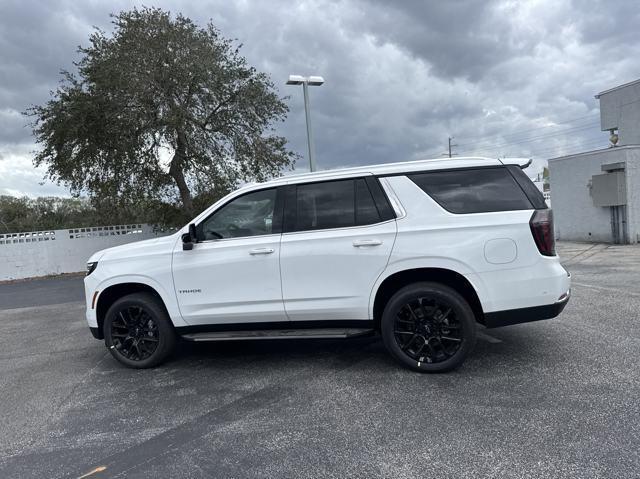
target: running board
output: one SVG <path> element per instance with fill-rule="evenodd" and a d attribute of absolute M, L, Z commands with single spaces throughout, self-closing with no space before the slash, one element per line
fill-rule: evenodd
<path fill-rule="evenodd" d="M 290 329 L 268 330 L 226 331 L 209 332 L 185 334 L 181 336 L 184 340 L 198 342 L 221 341 L 246 340 L 301 339 L 345 339 L 369 335 L 375 333 L 374 329 L 357 328 L 324 328 L 322 329 Z"/>

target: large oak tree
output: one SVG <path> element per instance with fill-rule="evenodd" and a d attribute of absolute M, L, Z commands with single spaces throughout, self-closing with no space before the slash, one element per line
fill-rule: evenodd
<path fill-rule="evenodd" d="M 41 148 L 34 159 L 35 165 L 46 165 L 49 178 L 66 185 L 76 194 L 89 193 L 92 197 L 123 205 L 145 201 L 179 203 L 185 214 L 194 214 L 194 198 L 207 197 L 226 190 L 241 181 L 263 180 L 290 166 L 297 156 L 287 149 L 285 139 L 274 133 L 273 124 L 286 118 L 288 109 L 267 75 L 248 65 L 235 46 L 211 24 L 203 28 L 181 15 L 174 16 L 157 8 L 143 8 L 112 15 L 113 33 L 109 34 L 97 29 L 90 37 L 90 46 L 78 49 L 82 58 L 76 63 L 77 73 L 64 72 L 61 84 L 46 104 L 30 108 L 27 113 L 33 117 L 33 131 Z"/>

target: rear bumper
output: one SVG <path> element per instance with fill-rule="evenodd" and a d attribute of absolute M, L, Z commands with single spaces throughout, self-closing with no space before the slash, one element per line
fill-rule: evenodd
<path fill-rule="evenodd" d="M 563 311 L 570 298 L 570 289 L 560 300 L 554 303 L 546 305 L 523 308 L 485 313 L 484 317 L 485 321 L 486 328 L 493 328 L 523 323 L 555 318 Z"/>

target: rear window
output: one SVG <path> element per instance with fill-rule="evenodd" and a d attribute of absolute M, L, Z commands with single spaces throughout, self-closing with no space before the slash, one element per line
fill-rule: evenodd
<path fill-rule="evenodd" d="M 497 167 L 495 168 L 484 168 L 438 171 L 408 175 L 408 177 L 445 209 L 450 212 L 460 214 L 502 211 L 534 209 L 532 205 L 524 191 L 505 167 Z"/>
<path fill-rule="evenodd" d="M 518 183 L 524 191 L 532 204 L 537 209 L 544 209 L 548 208 L 542 193 L 535 185 L 523 170 L 519 167 L 515 165 L 511 165 L 507 167 Z"/>

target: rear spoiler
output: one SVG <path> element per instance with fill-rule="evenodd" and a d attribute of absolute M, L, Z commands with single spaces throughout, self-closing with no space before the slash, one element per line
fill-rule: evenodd
<path fill-rule="evenodd" d="M 533 159 L 523 158 L 504 158 L 499 160 L 502 164 L 507 165 L 516 165 L 522 169 L 524 169 L 528 167 L 532 164 Z"/>

